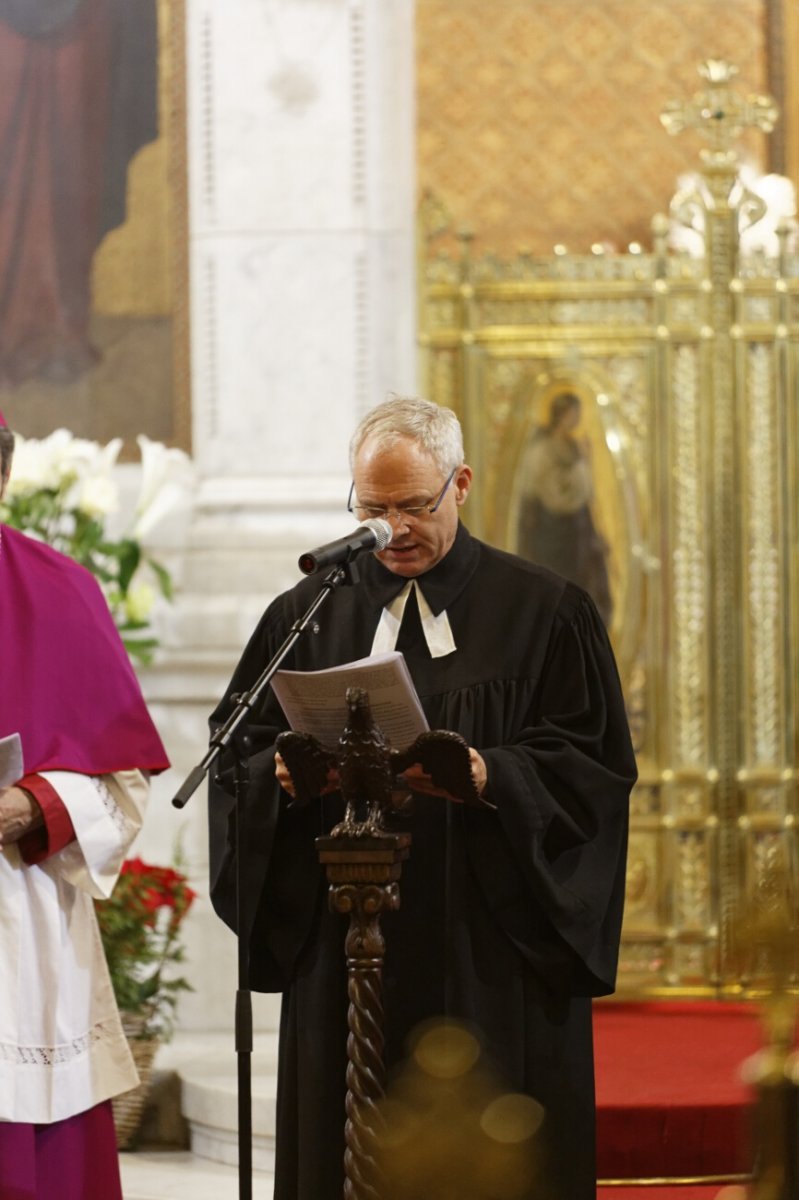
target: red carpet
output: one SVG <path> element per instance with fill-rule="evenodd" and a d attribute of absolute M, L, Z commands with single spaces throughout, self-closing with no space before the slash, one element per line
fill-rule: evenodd
<path fill-rule="evenodd" d="M 625 1179 L 726 1176 L 749 1172 L 752 1162 L 749 1128 L 751 1096 L 740 1078 L 741 1064 L 763 1045 L 756 1007 L 739 1002 L 646 1002 L 595 1004 L 594 1015 L 597 1086 L 597 1135 L 599 1179 Z M 679 1200 L 692 1200 L 716 1195 L 723 1185 L 718 1183 L 701 1190 L 690 1186 L 643 1189 L 649 1200 L 657 1200 L 658 1194 Z M 637 1200 L 634 1188 L 600 1189 L 601 1200 L 621 1200 Z"/>

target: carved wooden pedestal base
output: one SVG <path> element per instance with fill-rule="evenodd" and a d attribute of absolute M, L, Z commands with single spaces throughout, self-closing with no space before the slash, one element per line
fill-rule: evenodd
<path fill-rule="evenodd" d="M 410 834 L 383 834 L 376 837 L 322 837 L 315 840 L 320 861 L 325 867 L 330 886 L 329 901 L 331 909 L 351 916 L 345 944 L 348 970 L 348 1050 L 345 1138 L 345 1200 L 379 1200 L 380 1190 L 374 1159 L 374 1145 L 380 1119 L 377 1106 L 385 1091 L 382 978 L 385 943 L 380 924 L 381 913 L 399 908 L 399 880 L 402 862 L 408 857 L 411 840 Z"/>

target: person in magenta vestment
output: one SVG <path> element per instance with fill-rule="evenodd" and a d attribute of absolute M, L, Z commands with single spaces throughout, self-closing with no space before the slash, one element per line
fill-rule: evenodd
<path fill-rule="evenodd" d="M 125 221 L 127 167 L 136 150 L 157 136 L 157 33 L 155 0 L 0 0 L 0 196 L 0 380 L 14 385 L 34 377 L 69 383 L 96 360 L 89 338 L 92 258 L 106 232 Z"/>
<path fill-rule="evenodd" d="M 121 1189 L 110 1098 L 137 1085 L 137 1075 L 121 1025 L 95 919 L 94 899 L 110 895 L 127 849 L 141 825 L 150 775 L 170 765 L 97 581 L 79 564 L 16 530 L 0 525 L 0 644 L 3 662 L 0 689 L 0 1196 L 22 1200 L 121 1200 Z M 4 494 L 11 466 L 14 438 L 0 414 L 0 497 Z"/>

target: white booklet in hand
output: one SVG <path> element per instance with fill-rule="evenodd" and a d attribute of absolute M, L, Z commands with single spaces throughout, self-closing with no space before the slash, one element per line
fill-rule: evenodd
<path fill-rule="evenodd" d="M 400 750 L 411 744 L 420 733 L 428 729 L 428 724 L 402 653 L 393 651 L 313 672 L 279 670 L 272 679 L 272 686 L 292 729 L 311 734 L 327 747 L 335 747 L 347 722 L 346 690 L 350 687 L 361 687 L 368 693 L 373 718 L 393 748 Z"/>
<path fill-rule="evenodd" d="M 20 779 L 24 773 L 21 738 L 17 732 L 0 739 L 0 789 L 10 787 Z"/>

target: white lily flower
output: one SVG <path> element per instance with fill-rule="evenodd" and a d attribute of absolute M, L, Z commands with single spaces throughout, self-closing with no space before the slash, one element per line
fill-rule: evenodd
<path fill-rule="evenodd" d="M 15 449 L 12 474 L 9 480 L 7 494 L 9 498 L 57 485 L 52 483 L 47 456 L 43 449 L 41 442 L 34 439 L 27 439 L 17 435 L 15 439 Z"/>
<path fill-rule="evenodd" d="M 136 505 L 133 532 L 134 537 L 143 539 L 162 521 L 167 514 L 187 500 L 193 481 L 193 467 L 191 461 L 184 451 L 151 440 L 144 435 L 139 435 L 137 441 L 140 448 L 142 464 L 142 477 L 139 495 Z"/>
<path fill-rule="evenodd" d="M 122 439 L 118 438 L 112 440 L 106 446 L 85 439 L 73 438 L 66 449 L 63 464 L 65 473 L 80 481 L 93 476 L 110 476 L 122 446 Z"/>
<path fill-rule="evenodd" d="M 27 439 L 17 435 L 14 457 L 12 477 L 13 485 L 9 489 L 9 494 L 23 494 L 45 488 L 59 489 L 66 478 L 73 478 L 74 472 L 69 468 L 65 471 L 62 464 L 68 460 L 71 435 L 67 430 L 59 429 L 44 439 Z"/>
<path fill-rule="evenodd" d="M 77 491 L 75 504 L 79 511 L 92 518 L 99 519 L 104 517 L 117 510 L 119 503 L 119 493 L 117 485 L 108 475 L 94 475 L 80 481 L 77 485 Z"/>
<path fill-rule="evenodd" d="M 123 439 L 118 437 L 113 439 L 104 446 L 99 448 L 99 453 L 96 459 L 96 466 L 98 471 L 111 472 L 116 463 L 123 444 Z"/>
<path fill-rule="evenodd" d="M 73 438 L 66 430 L 58 430 L 44 441 L 43 445 L 49 445 L 51 449 L 53 470 L 59 481 L 67 483 L 80 478 L 90 470 L 100 448 L 98 444 L 83 439 Z"/>

